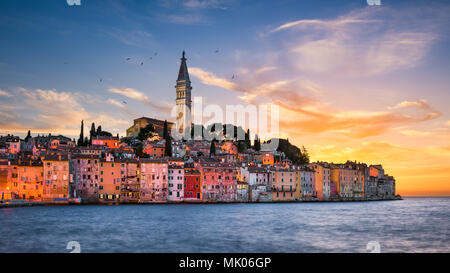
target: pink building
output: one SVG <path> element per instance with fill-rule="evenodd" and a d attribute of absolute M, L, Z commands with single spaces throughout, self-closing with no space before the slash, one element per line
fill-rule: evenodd
<path fill-rule="evenodd" d="M 144 202 L 163 202 L 167 201 L 168 193 L 168 161 L 161 159 L 140 159 L 140 200 Z"/>
<path fill-rule="evenodd" d="M 140 189 L 139 174 L 138 161 L 134 159 L 123 159 L 117 160 L 117 164 L 120 164 L 120 171 L 121 193 L 121 201 L 128 203 L 137 203 L 140 198 Z"/>
<path fill-rule="evenodd" d="M 99 201 L 99 185 L 100 163 L 100 157 L 93 155 L 74 155 L 72 159 L 74 174 L 75 193 L 74 196 L 76 198 L 80 198 L 85 201 L 94 202 Z"/>
<path fill-rule="evenodd" d="M 69 159 L 67 154 L 61 154 L 51 153 L 53 154 L 48 154 L 42 158 L 43 164 L 44 177 L 43 194 L 43 201 L 61 201 L 69 199 Z"/>
<path fill-rule="evenodd" d="M 236 170 L 234 164 L 230 163 L 225 163 L 219 162 L 213 159 L 207 158 L 202 158 L 195 166 L 200 172 L 202 179 L 202 193 L 204 201 L 232 201 L 236 200 L 237 184 L 237 177 Z"/>

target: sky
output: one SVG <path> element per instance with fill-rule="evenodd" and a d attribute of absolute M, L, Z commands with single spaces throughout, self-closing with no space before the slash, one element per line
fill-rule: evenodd
<path fill-rule="evenodd" d="M 201 96 L 206 104 L 229 105 L 257 105 L 270 103 L 280 107 L 280 134 L 298 146 L 305 145 L 314 161 L 344 162 L 350 160 L 383 165 L 387 173 L 396 177 L 398 194 L 414 196 L 450 195 L 450 47 L 450 4 L 446 1 L 381 1 L 381 6 L 369 6 L 365 0 L 319 1 L 160 0 L 149 1 L 129 0 L 81 0 L 81 6 L 69 6 L 65 0 L 32 1 L 28 0 L 2 0 L 0 7 L 0 135 L 13 134 L 24 136 L 29 129 L 33 135 L 50 133 L 78 137 L 81 119 L 89 126 L 93 122 L 110 132 L 124 136 L 134 119 L 143 116 L 172 120 L 170 109 L 174 105 L 176 80 L 182 51 L 185 50 L 193 88 L 192 96 Z"/>

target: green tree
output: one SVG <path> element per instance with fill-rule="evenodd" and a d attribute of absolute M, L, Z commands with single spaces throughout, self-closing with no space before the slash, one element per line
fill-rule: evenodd
<path fill-rule="evenodd" d="M 92 140 L 94 136 L 95 138 L 96 134 L 95 123 L 93 122 L 91 126 L 90 135 L 90 139 L 89 144 L 92 144 Z"/>
<path fill-rule="evenodd" d="M 29 130 L 27 135 L 24 140 L 26 141 L 24 142 L 28 142 L 32 137 L 31 136 L 31 131 Z"/>
<path fill-rule="evenodd" d="M 144 141 L 145 140 L 149 137 L 150 133 L 151 132 L 155 132 L 154 126 L 150 124 L 145 127 L 140 129 L 139 133 L 137 137 L 140 141 Z"/>
<path fill-rule="evenodd" d="M 211 142 L 210 151 L 210 156 L 215 155 L 216 153 L 216 148 L 215 144 L 216 140 L 214 138 Z"/>
<path fill-rule="evenodd" d="M 168 125 L 167 121 L 164 122 L 163 133 L 163 137 L 165 140 L 166 141 L 165 146 L 165 156 L 171 157 L 172 155 L 172 146 L 171 144 L 172 140 L 170 135 L 168 131 Z"/>
<path fill-rule="evenodd" d="M 256 151 L 260 151 L 261 149 L 261 145 L 260 141 L 257 134 L 256 136 L 255 134 L 254 146 L 254 150 Z"/>
<path fill-rule="evenodd" d="M 81 125 L 81 129 L 80 136 L 77 143 L 78 146 L 84 146 L 84 122 L 82 119 Z"/>

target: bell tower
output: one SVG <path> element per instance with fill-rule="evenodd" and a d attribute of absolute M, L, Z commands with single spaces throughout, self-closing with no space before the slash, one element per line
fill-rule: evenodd
<path fill-rule="evenodd" d="M 189 129 L 188 133 L 190 134 L 191 120 L 191 91 L 192 89 L 187 66 L 186 61 L 185 55 L 185 51 L 183 51 L 182 55 L 180 68 L 175 88 L 176 88 L 176 101 L 177 113 L 176 126 L 178 133 L 183 135 L 186 133 L 186 129 Z"/>

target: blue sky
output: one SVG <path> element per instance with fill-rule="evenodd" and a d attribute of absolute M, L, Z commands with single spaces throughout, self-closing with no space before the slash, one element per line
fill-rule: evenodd
<path fill-rule="evenodd" d="M 151 1 L 125 0 L 81 0 L 81 6 L 68 6 L 65 0 L 2 0 L 0 8 L 0 134 L 13 133 L 23 136 L 30 128 L 33 134 L 59 133 L 74 137 L 78 135 L 80 121 L 100 123 L 104 129 L 123 136 L 135 117 L 145 116 L 170 119 L 168 108 L 174 103 L 176 79 L 182 50 L 186 50 L 193 88 L 193 96 L 202 96 L 206 102 L 222 105 L 275 103 L 281 107 L 281 134 L 298 145 L 306 145 L 311 151 L 314 160 L 338 160 L 355 159 L 382 162 L 393 169 L 396 175 L 412 182 L 417 192 L 420 188 L 420 175 L 411 176 L 410 171 L 413 163 L 417 172 L 427 174 L 443 167 L 442 162 L 450 162 L 450 66 L 450 4 L 446 1 L 382 1 L 382 6 L 368 6 L 365 0 L 331 1 L 256 1 L 221 0 Z M 436 185 L 444 185 L 449 193 L 450 168 L 449 164 L 433 178 Z"/>

